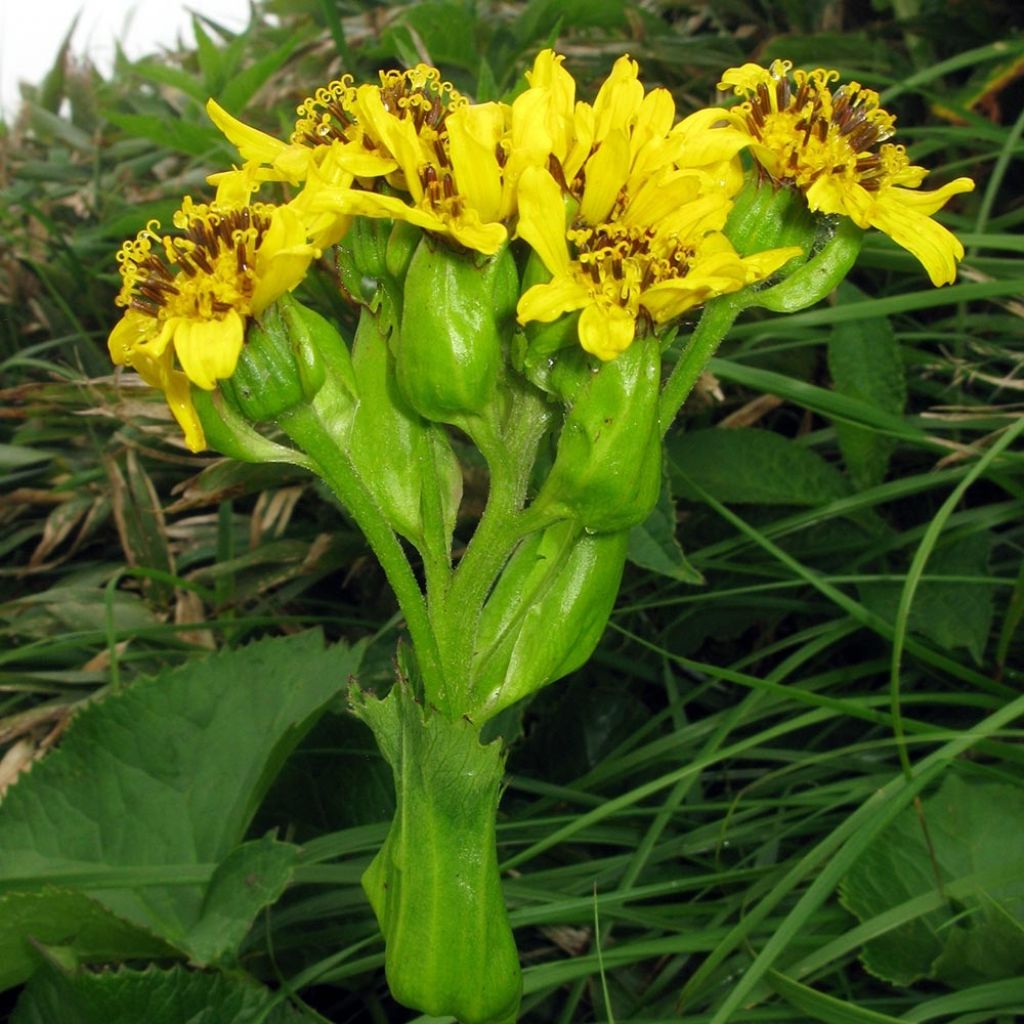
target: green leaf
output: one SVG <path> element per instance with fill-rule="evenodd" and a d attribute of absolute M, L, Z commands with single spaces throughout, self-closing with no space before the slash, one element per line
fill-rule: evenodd
<path fill-rule="evenodd" d="M 634 564 L 671 579 L 695 585 L 704 584 L 704 577 L 690 565 L 676 536 L 676 512 L 667 477 L 664 477 L 659 501 L 647 520 L 631 529 L 627 557 Z"/>
<path fill-rule="evenodd" d="M 902 987 L 925 977 L 959 988 L 1024 973 L 1024 792 L 1017 786 L 963 779 L 951 774 L 937 793 L 923 801 L 923 812 L 937 868 L 948 898 L 947 905 L 867 942 L 861 957 L 871 973 Z M 865 852 L 841 885 L 841 901 L 864 922 L 911 898 L 936 890 L 936 878 L 922 826 L 915 809 L 909 808 Z"/>
<path fill-rule="evenodd" d="M 32 980 L 21 997 L 11 1019 L 11 1024 L 200 1024 L 252 1024 L 255 1020 L 269 1024 L 296 1024 L 309 1019 L 284 1004 L 273 1007 L 278 1000 L 269 990 L 244 977 L 190 971 L 182 967 L 163 970 L 152 967 L 144 971 L 122 969 L 115 972 L 64 971 L 52 964 L 47 970 Z"/>
<path fill-rule="evenodd" d="M 294 52 L 301 39 L 301 35 L 294 35 L 282 45 L 230 78 L 221 93 L 220 102 L 225 109 L 232 111 L 241 111 L 256 92 L 266 83 L 269 78 L 285 64 Z"/>
<path fill-rule="evenodd" d="M 164 117 L 137 114 L 121 114 L 107 111 L 105 117 L 133 137 L 149 140 L 163 148 L 195 156 L 204 155 L 223 143 L 223 139 L 214 127 L 183 120 L 169 113 Z"/>
<path fill-rule="evenodd" d="M 206 893 L 199 920 L 180 945 L 188 952 L 191 962 L 202 965 L 214 963 L 230 955 L 239 948 L 257 914 L 278 899 L 291 879 L 298 850 L 296 846 L 265 838 L 241 845 L 224 859 L 213 874 Z"/>
<path fill-rule="evenodd" d="M 0 470 L 15 470 L 26 466 L 48 461 L 54 457 L 53 453 L 25 446 L 0 443 Z"/>
<path fill-rule="evenodd" d="M 909 628 L 947 650 L 966 648 L 978 663 L 982 663 L 994 615 L 994 587 L 984 582 L 947 582 L 926 580 L 918 586 L 910 613 Z M 925 572 L 929 576 L 987 577 L 993 537 L 987 530 L 963 536 L 934 553 L 928 561 Z M 863 603 L 880 616 L 894 623 L 901 589 L 897 582 L 863 583 L 859 588 Z"/>
<path fill-rule="evenodd" d="M 720 429 L 716 428 L 691 432 L 668 441 L 669 470 L 675 493 L 696 500 L 700 500 L 696 485 L 723 503 L 815 506 L 848 494 L 848 486 L 840 473 L 815 452 L 775 433 L 758 429 Z"/>
<path fill-rule="evenodd" d="M 845 396 L 873 405 L 882 412 L 901 415 L 905 408 L 907 389 L 904 367 L 897 338 L 887 317 L 877 317 L 860 320 L 842 321 L 833 325 L 828 344 L 829 368 L 836 391 Z M 857 489 L 863 490 L 881 483 L 885 478 L 895 442 L 890 436 L 837 419 L 834 423 L 838 439 L 849 473 Z M 847 282 L 838 288 L 840 303 L 864 302 L 868 297 Z"/>
<path fill-rule="evenodd" d="M 173 950 L 163 941 L 143 930 L 120 919 L 95 900 L 79 892 L 47 886 L 42 891 L 9 893 L 0 898 L 0 991 L 6 990 L 32 975 L 41 962 L 37 944 L 63 946 L 83 961 L 109 961 L 129 956 L 154 957 L 173 955 Z"/>
<path fill-rule="evenodd" d="M 232 905 L 248 920 L 281 883 L 283 851 L 274 850 L 260 868 L 261 887 L 244 900 L 231 890 L 238 863 L 221 864 L 240 842 L 263 795 L 289 752 L 327 705 L 345 686 L 358 664 L 361 648 L 325 647 L 318 632 L 267 640 L 162 673 L 83 709 L 73 721 L 61 746 L 11 786 L 0 808 L 0 888 L 28 889 L 78 876 L 76 884 L 117 915 L 189 952 L 191 935 L 209 911 L 213 916 L 197 932 L 201 948 L 222 953 L 226 928 L 213 921 Z M 235 853 L 243 865 L 246 857 L 268 855 L 258 844 L 255 853 Z"/>

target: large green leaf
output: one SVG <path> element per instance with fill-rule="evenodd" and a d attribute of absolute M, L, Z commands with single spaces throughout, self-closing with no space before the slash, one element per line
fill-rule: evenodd
<path fill-rule="evenodd" d="M 0 810 L 0 889 L 31 891 L 56 882 L 85 892 L 124 921 L 154 934 L 201 962 L 224 957 L 238 944 L 253 916 L 284 888 L 293 850 L 267 841 L 237 850 L 261 798 L 287 755 L 328 703 L 344 688 L 358 663 L 361 649 L 326 648 L 318 632 L 288 638 L 267 640 L 171 670 L 88 707 L 76 717 L 62 745 L 9 790 Z M 7 917 L 0 919 L 0 940 L 9 941 L 12 929 L 26 941 L 29 934 Z M 72 934 L 79 918 L 72 912 L 65 923 Z"/>
<path fill-rule="evenodd" d="M 195 972 L 179 967 L 168 970 L 150 969 L 95 973 L 84 970 L 68 970 L 52 965 L 31 981 L 21 997 L 11 1019 L 11 1024 L 181 1024 L 251 1024 L 256 1020 L 268 1024 L 295 1024 L 308 1019 L 283 1003 L 271 1008 L 277 1000 L 269 990 L 247 979 L 220 974 Z"/>
<path fill-rule="evenodd" d="M 904 367 L 896 337 L 888 317 L 878 317 L 861 320 L 842 321 L 833 325 L 828 342 L 828 365 L 836 391 L 846 396 L 863 401 L 887 413 L 902 414 L 906 403 L 907 389 Z M 859 490 L 879 484 L 884 480 L 895 441 L 890 436 L 840 420 L 835 420 L 836 433 L 850 476 Z M 837 290 L 841 303 L 864 302 L 867 297 L 854 286 L 844 282 Z"/>
<path fill-rule="evenodd" d="M 815 452 L 771 431 L 756 429 L 722 429 L 716 428 L 687 433 L 670 441 L 667 446 L 670 472 L 675 493 L 700 500 L 695 484 L 722 502 L 814 506 L 844 495 L 849 490 L 842 475 Z"/>
<path fill-rule="evenodd" d="M 0 898 L 0 991 L 10 988 L 31 975 L 40 964 L 39 944 L 64 947 L 73 957 L 86 961 L 110 961 L 130 956 L 153 957 L 173 955 L 173 951 L 167 944 L 144 931 L 118 918 L 95 900 L 80 892 L 48 886 L 39 891 L 10 893 Z"/>
<path fill-rule="evenodd" d="M 1024 974 L 1024 788 L 1007 784 L 964 780 L 951 774 L 936 793 L 922 803 L 931 853 L 919 815 L 911 807 L 868 848 L 841 885 L 841 901 L 864 922 L 937 887 L 936 871 L 941 879 L 947 899 L 946 905 L 868 941 L 863 950 L 864 965 L 878 976 L 900 986 L 928 977 L 958 988 Z"/>

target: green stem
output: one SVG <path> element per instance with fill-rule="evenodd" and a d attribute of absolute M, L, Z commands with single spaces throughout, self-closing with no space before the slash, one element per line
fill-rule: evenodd
<path fill-rule="evenodd" d="M 441 644 L 446 656 L 446 663 L 455 669 L 469 665 L 472 659 L 480 615 L 485 601 L 516 543 L 524 536 L 546 525 L 550 518 L 545 514 L 521 510 L 534 453 L 547 419 L 535 429 L 511 432 L 513 444 L 507 445 L 490 423 L 480 427 L 475 431 L 477 444 L 488 463 L 490 482 L 487 504 L 470 541 L 452 577 L 445 603 L 447 608 L 455 611 L 456 621 L 445 621 Z M 468 690 L 460 696 L 463 703 L 470 699 Z"/>
<path fill-rule="evenodd" d="M 662 437 L 666 433 L 703 371 L 728 332 L 737 316 L 747 303 L 748 297 L 745 292 L 731 295 L 724 295 L 712 300 L 705 306 L 703 314 L 663 389 L 660 400 L 659 415 Z"/>
<path fill-rule="evenodd" d="M 353 517 L 380 563 L 395 594 L 407 624 L 423 681 L 426 700 L 438 706 L 449 716 L 453 713 L 451 699 L 423 594 L 401 545 L 348 459 L 312 408 L 301 405 L 281 417 L 280 424 L 291 439 L 313 460 L 317 473 L 328 485 Z"/>

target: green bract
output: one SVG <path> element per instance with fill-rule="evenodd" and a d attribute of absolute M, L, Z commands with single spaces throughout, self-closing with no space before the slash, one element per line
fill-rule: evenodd
<path fill-rule="evenodd" d="M 253 422 L 272 421 L 295 407 L 319 401 L 336 429 L 341 433 L 355 408 L 354 381 L 347 349 L 337 330 L 319 314 L 301 305 L 291 295 L 285 295 L 267 309 L 250 327 L 233 375 L 220 384 L 225 397 L 244 417 Z"/>
<path fill-rule="evenodd" d="M 536 499 L 535 508 L 554 516 L 573 519 L 590 532 L 605 532 L 625 529 L 644 521 L 658 500 L 661 478 L 661 454 L 658 409 L 661 361 L 658 339 L 652 335 L 634 342 L 622 355 L 592 371 L 579 385 L 565 418 L 553 466 Z"/>
<path fill-rule="evenodd" d="M 446 532 L 450 536 L 461 496 L 462 480 L 460 468 L 448 440 L 434 425 L 427 422 L 411 409 L 396 384 L 393 359 L 386 337 L 381 333 L 377 320 L 367 311 L 363 311 L 353 344 L 352 363 L 360 400 L 354 415 L 348 449 L 354 467 L 393 529 L 415 543 L 421 543 L 424 535 L 424 503 L 429 489 L 435 489 Z"/>
<path fill-rule="evenodd" d="M 518 296 L 518 278 L 512 254 L 507 247 L 491 258 L 475 253 L 458 253 L 424 236 L 413 256 L 406 273 L 400 335 L 396 343 L 396 368 L 399 385 L 414 410 L 431 421 L 451 423 L 483 413 L 494 402 L 505 349 L 504 343 Z"/>
<path fill-rule="evenodd" d="M 628 545 L 628 531 L 593 535 L 581 533 L 575 521 L 562 521 L 525 539 L 510 559 L 484 608 L 479 627 L 473 669 L 473 706 L 469 713 L 476 721 L 483 721 L 531 693 L 575 670 L 589 659 L 604 630 L 618 591 Z"/>
<path fill-rule="evenodd" d="M 353 687 L 351 695 L 355 712 L 370 727 L 394 774 L 397 808 L 385 843 L 361 879 L 386 940 L 386 974 L 392 994 L 401 1002 L 435 1016 L 453 1015 L 463 1024 L 511 1024 L 516 1019 L 522 986 L 516 947 L 505 909 L 495 847 L 495 820 L 505 760 L 498 741 L 482 747 L 477 729 L 465 719 L 450 721 L 416 703 L 406 683 L 399 681 L 382 702 Z"/>

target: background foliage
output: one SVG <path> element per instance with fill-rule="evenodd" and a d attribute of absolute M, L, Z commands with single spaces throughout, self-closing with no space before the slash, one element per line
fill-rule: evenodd
<path fill-rule="evenodd" d="M 267 130 L 286 131 L 295 105 L 331 77 L 428 60 L 479 100 L 505 94 L 540 47 L 558 46 L 585 93 L 624 50 L 639 59 L 645 83 L 671 88 L 681 113 L 710 102 L 721 70 L 749 59 L 825 64 L 880 90 L 917 162 L 933 168 L 935 182 L 970 173 L 979 187 L 942 216 L 969 249 L 957 285 L 933 291 L 913 259 L 876 233 L 833 302 L 785 320 L 749 318 L 736 328 L 669 440 L 669 493 L 632 546 L 633 559 L 612 625 L 590 666 L 541 695 L 519 718 L 499 832 L 510 909 L 526 968 L 525 1020 L 827 1021 L 1010 1021 L 1024 1015 L 1024 942 L 1021 619 L 1024 614 L 1021 201 L 1024 47 L 1018 5 L 918 2 L 587 0 L 369 2 L 262 0 L 241 35 L 198 18 L 196 50 L 121 61 L 108 81 L 66 51 L 0 136 L 0 788 L 21 777 L 0 808 L 0 976 L 10 988 L 0 1005 L 9 1021 L 177 1021 L 408 1020 L 383 985 L 381 945 L 357 878 L 383 836 L 391 799 L 387 774 L 364 728 L 344 713 L 345 676 L 386 687 L 399 625 L 377 565 L 327 495 L 290 467 L 248 467 L 186 452 L 162 402 L 130 375 L 112 376 L 104 341 L 115 319 L 115 248 L 151 218 L 164 218 L 233 154 L 203 113 L 206 97 Z M 325 263 L 305 296 L 346 325 L 354 319 Z M 484 486 L 470 478 L 464 510 L 471 518 Z M 106 971 L 73 968 L 76 960 L 124 963 Z M 217 686 L 240 702 L 229 722 Z"/>

